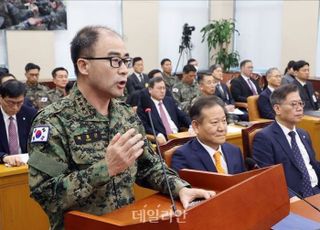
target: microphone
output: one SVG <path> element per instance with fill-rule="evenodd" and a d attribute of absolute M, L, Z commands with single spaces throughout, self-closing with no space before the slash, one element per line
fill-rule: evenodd
<path fill-rule="evenodd" d="M 163 162 L 164 161 L 162 157 L 161 150 L 160 152 L 159 144 L 156 137 L 156 133 L 154 127 L 154 126 L 151 115 L 151 108 L 146 108 L 145 111 L 148 115 L 149 121 L 150 121 L 153 134 L 154 138 L 155 138 L 156 144 L 157 149 L 161 164 L 163 173 L 165 178 L 166 183 L 168 188 L 169 194 L 171 201 L 171 206 L 174 213 L 175 215 L 177 211 L 177 210 L 175 202 L 173 198 L 172 192 L 170 186 L 168 179 L 167 172 L 166 174 L 165 166 Z"/>
<path fill-rule="evenodd" d="M 292 189 L 288 186 L 287 185 L 287 189 L 293 194 L 306 203 L 319 212 L 320 212 L 320 209 L 308 201 Z M 259 165 L 257 164 L 255 160 L 249 157 L 247 157 L 245 161 L 248 166 L 249 169 L 260 169 Z"/>

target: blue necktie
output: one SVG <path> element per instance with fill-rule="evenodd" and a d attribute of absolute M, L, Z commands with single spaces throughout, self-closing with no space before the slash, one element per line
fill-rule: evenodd
<path fill-rule="evenodd" d="M 303 197 L 306 197 L 314 195 L 313 192 L 309 175 L 304 161 L 302 157 L 302 155 L 297 144 L 295 137 L 296 133 L 293 131 L 291 131 L 288 133 L 291 138 L 291 146 L 294 157 L 298 166 L 302 172 L 302 193 Z"/>

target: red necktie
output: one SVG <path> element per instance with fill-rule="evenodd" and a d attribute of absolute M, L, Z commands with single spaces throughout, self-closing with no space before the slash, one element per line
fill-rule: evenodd
<path fill-rule="evenodd" d="M 8 134 L 9 138 L 8 139 L 9 143 L 9 147 L 10 155 L 18 154 L 19 152 L 18 138 L 16 126 L 13 117 L 9 117 L 10 122 L 9 123 L 8 130 Z"/>
<path fill-rule="evenodd" d="M 173 132 L 170 127 L 169 122 L 166 115 L 163 107 L 163 103 L 161 102 L 159 102 L 160 117 L 165 128 L 166 132 L 167 135 L 173 133 Z"/>

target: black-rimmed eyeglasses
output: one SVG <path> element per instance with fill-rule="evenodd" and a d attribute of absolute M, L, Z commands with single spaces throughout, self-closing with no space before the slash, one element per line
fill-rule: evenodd
<path fill-rule="evenodd" d="M 129 57 L 123 58 L 112 56 L 114 57 L 81 57 L 81 58 L 89 60 L 109 60 L 110 64 L 111 67 L 116 68 L 120 68 L 123 63 L 127 68 L 131 68 L 132 66 L 132 58 Z"/>

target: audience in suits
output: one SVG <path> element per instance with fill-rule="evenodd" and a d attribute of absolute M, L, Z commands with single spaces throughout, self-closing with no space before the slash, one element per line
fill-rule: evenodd
<path fill-rule="evenodd" d="M 214 96 L 203 96 L 198 99 L 190 109 L 190 116 L 192 120 L 192 125 L 193 129 L 196 134 L 196 137 L 192 139 L 176 150 L 172 157 L 171 166 L 174 170 L 178 171 L 183 168 L 201 170 L 229 174 L 233 174 L 240 173 L 245 171 L 243 157 L 240 148 L 226 142 L 227 127 L 226 110 L 224 106 L 224 102 L 218 97 L 213 95 Z"/>
<path fill-rule="evenodd" d="M 302 119 L 304 103 L 301 99 L 297 85 L 291 84 L 287 84 L 275 89 L 271 96 L 271 103 L 275 113 L 275 121 L 270 125 L 258 132 L 254 138 L 253 145 L 253 157 L 261 167 L 278 164 L 282 164 L 284 169 L 287 185 L 292 190 L 302 196 L 305 197 L 311 196 L 320 192 L 319 184 L 320 168 L 320 164 L 315 158 L 315 154 L 309 134 L 305 131 L 296 127 L 297 123 Z M 293 192 L 289 190 L 290 196 L 295 196 Z"/>
<path fill-rule="evenodd" d="M 199 90 L 198 85 L 195 79 L 197 70 L 196 69 L 193 65 L 185 65 L 183 68 L 183 73 L 181 81 L 180 81 L 173 85 L 172 92 L 173 98 L 174 98 L 178 105 L 184 112 L 188 113 L 191 106 L 192 100 L 200 95 L 200 91 Z"/>
<path fill-rule="evenodd" d="M 284 75 L 281 81 L 281 85 L 293 83 L 294 79 L 295 79 L 293 67 L 295 63 L 296 62 L 292 60 L 290 61 L 289 61 L 286 68 L 284 72 Z"/>
<path fill-rule="evenodd" d="M 247 97 L 254 95 L 257 95 L 261 93 L 261 90 L 257 81 L 251 78 L 253 71 L 253 65 L 251 60 L 243 60 L 240 64 L 240 69 L 241 73 L 240 76 L 236 78 L 231 81 L 231 90 L 232 96 L 236 102 L 247 102 Z"/>
<path fill-rule="evenodd" d="M 301 60 L 294 63 L 293 69 L 296 76 L 292 83 L 298 86 L 301 99 L 304 101 L 305 105 L 305 110 L 318 110 L 319 108 L 318 101 L 315 95 L 315 93 L 311 82 L 308 81 L 309 77 L 309 63 L 303 60 Z"/>
<path fill-rule="evenodd" d="M 257 103 L 260 116 L 260 117 L 268 119 L 274 119 L 275 115 L 273 109 L 271 105 L 270 98 L 272 92 L 281 85 L 281 75 L 280 71 L 276 68 L 272 68 L 268 69 L 266 73 L 267 87 L 263 90 L 259 96 Z"/>
<path fill-rule="evenodd" d="M 182 127 L 188 128 L 191 122 L 189 117 L 182 111 L 177 107 L 173 98 L 166 96 L 166 86 L 163 77 L 153 77 L 149 82 L 148 90 L 150 95 L 147 97 L 141 97 L 138 106 L 137 113 L 141 120 L 145 128 L 147 134 L 153 134 L 150 121 L 146 112 L 145 113 L 146 108 L 151 108 L 151 116 L 153 121 L 157 139 L 160 144 L 165 143 L 167 139 L 167 135 L 172 133 L 176 133 L 181 130 Z"/>
<path fill-rule="evenodd" d="M 18 166 L 23 164 L 19 155 L 21 153 L 27 153 L 27 140 L 31 127 L 32 120 L 36 113 L 36 110 L 31 107 L 24 105 L 24 100 L 26 89 L 24 84 L 16 80 L 9 80 L 1 85 L 0 92 L 0 106 L 1 110 L 0 115 L 0 163 L 6 163 L 12 166 Z"/>
<path fill-rule="evenodd" d="M 149 78 L 148 75 L 147 75 L 143 73 L 144 69 L 144 65 L 143 60 L 141 57 L 134 57 L 132 63 L 134 72 L 128 77 L 126 85 L 127 93 L 127 98 L 126 102 L 130 105 L 133 106 L 137 106 L 137 96 L 141 90 L 148 87 Z"/>

